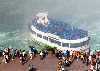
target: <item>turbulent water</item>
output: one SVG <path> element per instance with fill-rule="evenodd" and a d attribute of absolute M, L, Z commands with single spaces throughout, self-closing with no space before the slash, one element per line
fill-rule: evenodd
<path fill-rule="evenodd" d="M 49 17 L 59 20 L 64 21 L 75 26 L 86 30 L 89 31 L 89 34 L 91 38 L 91 46 L 92 50 L 100 50 L 100 27 L 99 29 L 100 21 L 100 1 L 98 0 L 0 0 L 0 47 L 6 47 L 10 46 L 16 48 L 28 48 L 28 45 L 32 43 L 29 42 L 31 38 L 29 38 L 29 31 L 27 26 L 31 21 L 32 16 L 39 12 L 42 12 L 47 11 L 49 15 Z"/>

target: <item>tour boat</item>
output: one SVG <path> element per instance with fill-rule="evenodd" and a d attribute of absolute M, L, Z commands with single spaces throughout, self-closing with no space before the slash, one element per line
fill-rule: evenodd
<path fill-rule="evenodd" d="M 57 49 L 62 50 L 74 50 L 78 51 L 82 50 L 89 51 L 89 41 L 90 39 L 88 35 L 88 31 L 75 27 L 70 24 L 60 21 L 50 18 L 49 18 L 47 13 L 38 13 L 37 15 L 32 18 L 32 24 L 30 26 L 31 32 L 31 36 L 38 41 L 48 45 L 50 46 L 57 47 Z"/>

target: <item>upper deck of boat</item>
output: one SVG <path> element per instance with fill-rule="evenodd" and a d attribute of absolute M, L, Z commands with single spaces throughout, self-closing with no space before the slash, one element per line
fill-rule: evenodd
<path fill-rule="evenodd" d="M 67 23 L 60 21 L 51 19 L 50 17 L 49 22 L 46 26 L 40 23 L 37 23 L 37 19 L 35 17 L 32 21 L 32 25 L 37 29 L 40 31 L 47 33 L 49 33 L 59 36 L 61 38 L 69 40 L 74 40 L 83 38 L 88 36 L 88 31 L 85 31 L 85 29 L 83 30 L 84 29 L 79 29 L 79 28 Z"/>

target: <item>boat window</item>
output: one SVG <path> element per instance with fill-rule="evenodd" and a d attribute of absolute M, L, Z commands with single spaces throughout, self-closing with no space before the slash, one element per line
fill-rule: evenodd
<path fill-rule="evenodd" d="M 58 45 L 61 46 L 61 42 L 58 40 L 53 38 L 49 38 L 49 41 Z"/>
<path fill-rule="evenodd" d="M 43 36 L 43 39 L 48 40 L 48 37 L 47 36 Z"/>
<path fill-rule="evenodd" d="M 69 44 L 67 43 L 62 43 L 62 46 L 65 47 L 69 47 Z"/>
<path fill-rule="evenodd" d="M 61 42 L 59 40 L 55 40 L 55 43 L 60 46 L 61 46 Z"/>
<path fill-rule="evenodd" d="M 53 43 L 55 43 L 55 40 L 53 38 L 49 38 L 49 41 Z"/>
<path fill-rule="evenodd" d="M 41 38 L 42 38 L 42 35 L 38 33 L 37 32 L 37 36 Z"/>
<path fill-rule="evenodd" d="M 81 45 L 82 46 L 89 44 L 89 40 L 82 42 Z"/>
<path fill-rule="evenodd" d="M 81 47 L 81 43 L 71 43 L 70 46 L 70 48 L 74 48 Z"/>

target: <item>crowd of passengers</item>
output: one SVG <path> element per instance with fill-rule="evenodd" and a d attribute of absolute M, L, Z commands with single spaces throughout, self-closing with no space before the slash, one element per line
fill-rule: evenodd
<path fill-rule="evenodd" d="M 59 60 L 57 67 L 57 71 L 65 71 L 65 66 L 70 66 L 73 62 L 75 60 L 79 61 L 80 60 L 84 62 L 82 63 L 85 63 L 88 67 L 88 71 L 96 71 L 99 67 L 100 69 L 99 65 L 100 67 L 100 52 L 99 52 L 95 54 L 90 55 L 90 54 L 84 51 L 74 51 L 70 50 L 72 51 L 64 50 L 65 51 L 58 50 L 54 50 L 56 51 L 52 51 L 52 55 L 53 53 Z M 48 55 L 48 51 L 47 50 L 43 50 L 39 52 L 35 49 L 37 48 L 31 47 L 30 47 L 29 51 L 22 50 L 20 49 L 6 48 L 3 50 L 1 54 L 0 54 L 3 59 L 2 58 L 2 62 L 7 63 L 8 63 L 12 60 L 13 62 L 14 59 L 19 58 L 20 59 L 20 63 L 23 65 L 29 61 L 27 60 L 31 60 L 39 54 L 41 60 L 43 60 Z"/>
<path fill-rule="evenodd" d="M 85 64 L 88 66 L 88 70 L 86 71 L 100 71 L 100 52 L 94 53 L 96 54 L 91 54 L 91 55 L 88 53 L 84 51 L 71 51 L 73 50 L 70 51 L 66 50 L 68 51 L 65 51 L 61 52 L 63 51 L 58 51 L 57 55 L 56 55 L 59 60 L 58 65 L 58 69 L 56 70 L 61 71 L 67 71 L 65 69 L 67 65 L 67 67 L 70 66 L 73 62 L 74 60 L 79 61 L 80 60 Z"/>
<path fill-rule="evenodd" d="M 0 51 L 0 57 L 2 57 L 2 62 L 4 63 L 8 63 L 12 60 L 13 62 L 17 57 L 19 59 L 21 64 L 23 65 L 29 61 L 27 60 L 31 60 L 38 55 L 39 55 L 41 60 L 42 60 L 48 55 L 48 51 L 47 50 L 43 50 L 39 52 L 38 52 L 36 48 L 30 46 L 30 49 L 27 51 L 19 49 L 9 48 L 5 48 L 4 50 Z"/>

